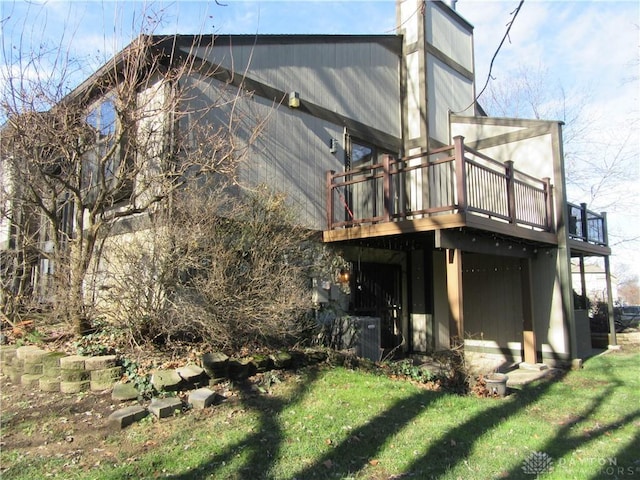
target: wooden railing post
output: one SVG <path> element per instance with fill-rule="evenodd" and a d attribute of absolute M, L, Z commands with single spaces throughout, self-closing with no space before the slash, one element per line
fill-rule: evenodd
<path fill-rule="evenodd" d="M 604 245 L 608 247 L 608 236 L 607 217 L 607 213 L 605 212 L 601 212 L 602 232 L 602 236 L 603 236 L 602 240 Z"/>
<path fill-rule="evenodd" d="M 514 163 L 511 159 L 504 162 L 505 167 L 506 183 L 506 187 L 508 207 L 508 215 L 510 223 L 515 224 L 516 222 L 516 210 L 515 191 L 514 168 Z"/>
<path fill-rule="evenodd" d="M 327 219 L 327 224 L 328 230 L 331 230 L 333 225 L 334 206 L 333 189 L 333 176 L 336 172 L 333 170 L 329 170 L 326 174 L 326 187 L 327 195 L 326 199 Z"/>
<path fill-rule="evenodd" d="M 384 221 L 389 222 L 391 219 L 391 193 L 390 170 L 390 155 L 384 155 L 382 165 L 383 163 L 383 197 Z"/>
<path fill-rule="evenodd" d="M 459 135 L 454 137 L 454 148 L 455 170 L 457 194 L 457 204 L 459 213 L 465 213 L 467 209 L 467 180 L 465 162 L 464 137 Z"/>
<path fill-rule="evenodd" d="M 542 180 L 544 184 L 545 198 L 545 209 L 546 207 L 545 216 L 545 224 L 548 231 L 553 231 L 553 210 L 553 199 L 552 195 L 551 182 L 549 177 L 543 177 Z"/>
<path fill-rule="evenodd" d="M 582 203 L 580 204 L 581 210 L 581 219 L 582 237 L 585 242 L 588 242 L 588 220 L 587 205 L 586 203 Z"/>

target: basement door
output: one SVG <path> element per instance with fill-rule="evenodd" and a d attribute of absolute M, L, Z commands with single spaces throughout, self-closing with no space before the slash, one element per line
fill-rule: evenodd
<path fill-rule="evenodd" d="M 379 317 L 381 321 L 381 347 L 386 350 L 394 348 L 401 344 L 402 340 L 401 321 L 401 266 L 392 264 L 370 263 L 363 262 L 354 265 L 351 284 L 352 298 L 351 309 L 354 315 Z"/>

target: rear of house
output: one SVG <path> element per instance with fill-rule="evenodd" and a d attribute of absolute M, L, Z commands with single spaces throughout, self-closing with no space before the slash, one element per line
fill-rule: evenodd
<path fill-rule="evenodd" d="M 318 309 L 342 316 L 373 318 L 375 353 L 426 354 L 464 344 L 465 352 L 497 365 L 521 362 L 566 363 L 591 354 L 587 320 L 574 310 L 571 257 L 607 256 L 606 217 L 566 202 L 561 122 L 486 117 L 476 102 L 473 27 L 444 2 L 398 1 L 396 35 L 301 35 L 215 36 L 198 38 L 195 50 L 193 36 L 168 37 L 156 47 L 168 49 L 174 57 L 194 55 L 208 73 L 192 75 L 178 81 L 196 93 L 183 106 L 186 122 L 217 122 L 224 118 L 223 108 L 198 116 L 199 108 L 241 89 L 252 93 L 233 104 L 244 120 L 235 133 L 251 152 L 241 169 L 240 182 L 249 185 L 264 183 L 285 193 L 302 226 L 322 234 L 322 241 L 351 265 L 313 282 Z M 247 138 L 259 122 L 262 134 L 254 139 Z"/>

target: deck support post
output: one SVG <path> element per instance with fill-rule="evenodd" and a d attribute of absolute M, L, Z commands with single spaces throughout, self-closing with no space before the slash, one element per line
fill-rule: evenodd
<path fill-rule="evenodd" d="M 452 348 L 463 345 L 464 341 L 464 323 L 463 300 L 462 256 L 462 250 L 458 249 L 447 249 L 447 256 L 446 276 L 447 280 L 447 292 L 449 308 L 450 329 L 450 344 Z"/>
<path fill-rule="evenodd" d="M 537 350 L 534 326 L 534 306 L 531 273 L 531 259 L 520 259 L 521 275 L 521 287 L 522 303 L 523 325 L 523 337 L 524 363 L 533 364 L 537 363 Z"/>

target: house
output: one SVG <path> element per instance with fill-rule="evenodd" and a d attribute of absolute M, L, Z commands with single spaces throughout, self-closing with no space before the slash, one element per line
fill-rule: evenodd
<path fill-rule="evenodd" d="M 591 354 L 588 325 L 575 316 L 571 264 L 572 258 L 603 257 L 609 276 L 606 216 L 567 202 L 561 122 L 487 117 L 477 103 L 472 26 L 445 2 L 406 0 L 397 2 L 398 33 L 387 35 L 294 35 L 170 36 L 154 38 L 153 46 L 169 63 L 183 57 L 208 67 L 207 72 L 184 79 L 199 93 L 188 100 L 194 113 L 230 87 L 253 92 L 241 105 L 256 118 L 268 118 L 261 135 L 249 147 L 249 162 L 242 167 L 241 181 L 254 184 L 265 182 L 285 193 L 306 228 L 321 233 L 323 242 L 346 258 L 351 267 L 332 278 L 317 279 L 317 302 L 342 301 L 351 315 L 380 318 L 380 348 L 421 354 L 463 345 L 466 352 L 498 362 L 568 363 Z M 162 95 L 162 70 L 141 95 Z M 332 286 L 341 281 L 349 283 L 350 297 L 343 300 Z M 189 117 L 187 121 L 216 122 L 215 114 Z M 77 91 L 86 92 L 93 79 L 88 79 Z"/>

